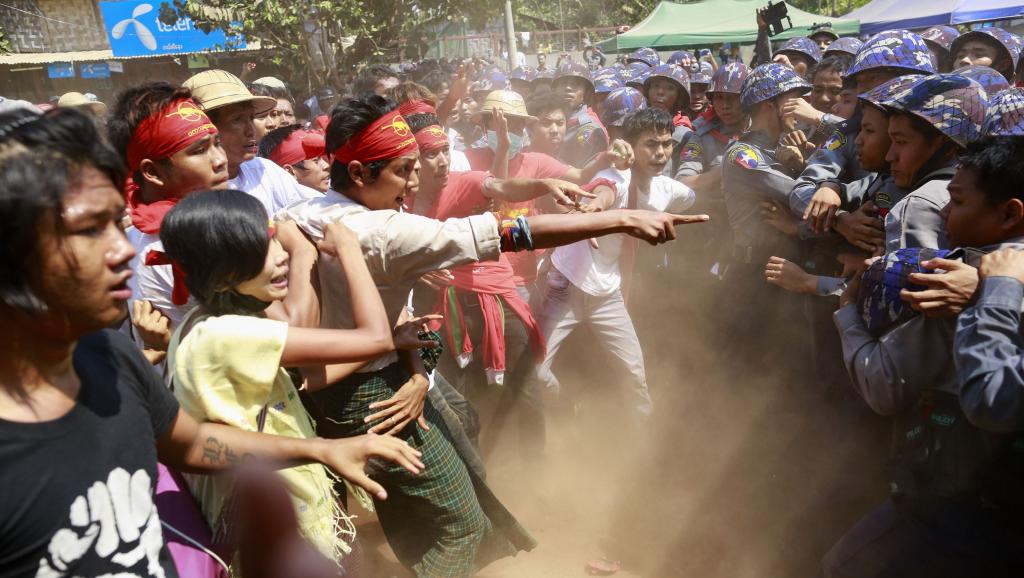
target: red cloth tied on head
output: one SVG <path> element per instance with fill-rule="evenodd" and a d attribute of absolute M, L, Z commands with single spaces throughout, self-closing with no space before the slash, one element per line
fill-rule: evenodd
<path fill-rule="evenodd" d="M 317 158 L 325 154 L 324 136 L 317 133 L 311 133 L 300 129 L 294 131 L 271 152 L 269 159 L 281 167 L 297 164 L 306 160 Z"/>
<path fill-rule="evenodd" d="M 416 141 L 421 152 L 426 153 L 436 150 L 449 148 L 449 142 L 446 131 L 439 125 L 430 125 L 422 129 L 415 134 Z"/>
<path fill-rule="evenodd" d="M 186 276 L 185 271 L 181 268 L 179 264 L 162 251 L 153 249 L 149 251 L 145 257 L 145 266 L 152 266 L 168 265 L 172 266 L 173 282 L 171 300 L 174 305 L 181 306 L 187 303 L 189 296 L 189 292 L 185 283 Z"/>
<path fill-rule="evenodd" d="M 129 168 L 132 172 L 137 171 L 143 159 L 157 160 L 167 158 L 208 135 L 217 134 L 218 130 L 208 117 L 191 98 L 181 98 L 173 101 L 160 111 L 148 117 L 137 126 L 129 142 L 127 150 L 127 160 Z"/>
<path fill-rule="evenodd" d="M 328 126 L 331 119 L 326 115 L 320 115 L 315 118 L 315 124 L 319 127 L 320 131 L 326 132 Z"/>
<path fill-rule="evenodd" d="M 397 111 L 404 116 L 410 116 L 416 114 L 432 114 L 436 115 L 436 109 L 433 103 L 427 100 L 411 100 L 403 102 L 399 106 Z"/>
<path fill-rule="evenodd" d="M 397 109 L 386 114 L 355 135 L 333 152 L 335 161 L 345 164 L 355 161 L 366 163 L 397 158 L 418 151 L 417 142 L 409 126 Z"/>

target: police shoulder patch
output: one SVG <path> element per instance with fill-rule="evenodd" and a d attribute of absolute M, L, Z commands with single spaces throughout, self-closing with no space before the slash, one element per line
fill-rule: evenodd
<path fill-rule="evenodd" d="M 577 134 L 577 140 L 582 143 L 588 142 L 596 129 L 593 125 L 589 124 L 581 127 Z"/>
<path fill-rule="evenodd" d="M 691 161 L 700 160 L 703 154 L 703 149 L 699 141 L 694 139 L 686 143 L 683 147 L 680 154 L 680 159 L 683 161 Z"/>
<path fill-rule="evenodd" d="M 841 131 L 836 131 L 823 143 L 823 148 L 830 151 L 834 151 L 839 149 L 845 145 L 847 141 L 846 137 Z"/>
<path fill-rule="evenodd" d="M 764 162 L 759 152 L 754 148 L 744 143 L 738 143 L 731 148 L 727 157 L 727 162 L 741 167 L 745 169 L 756 169 Z"/>

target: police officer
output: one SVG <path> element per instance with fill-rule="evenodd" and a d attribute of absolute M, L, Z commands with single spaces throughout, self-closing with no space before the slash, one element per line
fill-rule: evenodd
<path fill-rule="evenodd" d="M 740 99 L 740 89 L 749 72 L 749 68 L 741 62 L 732 62 L 720 68 L 711 79 L 707 94 L 712 107 L 693 122 L 693 137 L 683 141 L 676 158 L 676 169 L 675 178 L 699 192 L 717 193 L 720 189 L 722 157 L 729 143 L 737 139 L 746 127 L 747 117 Z"/>
<path fill-rule="evenodd" d="M 867 174 L 857 163 L 854 141 L 861 124 L 861 116 L 858 110 L 851 118 L 839 123 L 821 147 L 812 154 L 789 197 L 790 209 L 798 216 L 810 219 L 816 232 L 824 232 L 830 227 L 833 216 L 844 200 L 840 197 L 841 185 L 864 178 Z M 856 81 L 858 93 L 866 92 L 887 81 L 904 74 L 934 74 L 935 70 L 928 47 L 920 36 L 908 31 L 897 30 L 878 33 L 864 44 L 845 76 Z"/>
<path fill-rule="evenodd" d="M 605 101 L 611 92 L 617 89 L 625 86 L 624 81 L 617 67 L 608 67 L 596 71 L 593 76 L 594 92 L 594 99 L 592 103 L 593 110 L 597 112 L 600 117 Z"/>
<path fill-rule="evenodd" d="M 988 66 L 998 71 L 1011 83 L 1015 81 L 1015 72 L 1022 48 L 1021 39 L 1014 34 L 997 27 L 990 27 L 968 32 L 961 35 L 954 40 L 950 48 L 950 65 L 953 69 L 973 64 Z"/>
<path fill-rule="evenodd" d="M 690 84 L 689 75 L 680 67 L 670 64 L 663 64 L 654 68 L 645 80 L 643 90 L 649 106 L 663 110 L 673 116 L 673 162 L 668 163 L 663 174 L 670 177 L 675 174 L 675 164 L 674 159 L 678 158 L 678 151 L 684 140 L 688 140 L 692 134 L 692 130 L 689 119 L 683 115 L 689 109 L 690 95 L 689 90 Z"/>
<path fill-rule="evenodd" d="M 822 54 L 823 59 L 832 56 L 844 56 L 853 59 L 863 46 L 863 42 L 857 38 L 853 37 L 846 37 L 838 39 L 830 44 L 826 50 Z"/>
<path fill-rule="evenodd" d="M 563 96 L 570 111 L 570 116 L 567 120 L 565 139 L 560 151 L 559 159 L 572 166 L 582 168 L 595 156 L 608 148 L 608 135 L 597 115 L 590 106 L 594 93 L 594 85 L 590 70 L 583 64 L 570 62 L 559 69 L 552 87 L 553 91 Z"/>
<path fill-rule="evenodd" d="M 780 377 L 796 377 L 791 372 L 799 365 L 806 346 L 805 331 L 786 334 L 787 329 L 802 326 L 801 297 L 765 283 L 763 273 L 764 265 L 772 255 L 794 260 L 798 258 L 799 244 L 763 221 L 764 202 L 785 203 L 797 177 L 777 160 L 775 150 L 784 129 L 784 120 L 781 110 L 789 100 L 800 98 L 809 92 L 813 87 L 791 68 L 778 63 L 768 63 L 751 70 L 741 87 L 741 104 L 750 119 L 749 129 L 727 148 L 721 167 L 723 193 L 733 240 L 732 258 L 724 277 L 725 291 L 733 302 L 727 309 L 732 318 L 728 332 L 730 347 L 741 348 L 736 353 L 751 363 L 758 371 L 773 372 Z"/>
<path fill-rule="evenodd" d="M 779 62 L 790 65 L 798 74 L 808 80 L 810 72 L 813 68 L 822 58 L 819 44 L 807 37 L 797 37 L 786 41 L 775 53 L 773 60 Z M 785 60 L 779 59 L 783 56 Z"/>
<path fill-rule="evenodd" d="M 644 64 L 650 68 L 654 68 L 661 64 L 661 60 L 659 54 L 652 48 L 644 47 L 635 50 L 626 57 L 626 65 L 636 62 Z"/>
<path fill-rule="evenodd" d="M 512 90 L 518 93 L 526 99 L 533 93 L 533 82 L 537 77 L 537 70 L 530 66 L 521 66 L 514 69 L 509 76 L 509 84 Z"/>

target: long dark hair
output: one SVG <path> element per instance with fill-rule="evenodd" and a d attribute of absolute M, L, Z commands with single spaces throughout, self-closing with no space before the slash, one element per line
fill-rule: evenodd
<path fill-rule="evenodd" d="M 103 140 L 90 117 L 74 109 L 62 108 L 43 115 L 25 110 L 0 114 L 0 220 L 3 224 L 0 228 L 0 305 L 28 314 L 39 314 L 47 311 L 46 305 L 32 288 L 33 275 L 37 274 L 40 259 L 39 244 L 39 225 L 46 219 L 53 220 L 58 236 L 64 235 L 62 214 L 64 196 L 76 182 L 84 168 L 93 167 L 108 177 L 117 188 L 123 187 L 126 171 L 117 153 Z"/>
<path fill-rule="evenodd" d="M 262 204 L 252 196 L 238 190 L 217 190 L 191 194 L 178 203 L 165 217 L 161 225 L 160 238 L 165 251 L 186 274 L 185 283 L 190 293 L 209 314 L 218 315 L 233 313 L 250 314 L 264 310 L 270 304 L 250 296 L 239 294 L 233 287 L 257 276 L 263 270 L 269 248 L 268 217 Z"/>

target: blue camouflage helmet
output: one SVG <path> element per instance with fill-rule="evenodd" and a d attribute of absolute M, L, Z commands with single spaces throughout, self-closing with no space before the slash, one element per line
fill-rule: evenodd
<path fill-rule="evenodd" d="M 893 30 L 879 33 L 868 40 L 857 54 L 852 65 L 846 72 L 846 76 L 852 76 L 866 70 L 885 68 L 900 69 L 908 73 L 934 74 L 936 71 L 927 45 L 921 37 L 911 32 L 903 30 Z"/>
<path fill-rule="evenodd" d="M 537 70 L 530 66 L 521 66 L 514 69 L 510 74 L 509 79 L 512 80 L 519 80 L 527 82 L 531 82 L 537 78 Z"/>
<path fill-rule="evenodd" d="M 1011 68 L 1015 70 L 1021 53 L 1022 46 L 1021 39 L 1016 35 L 1001 28 L 994 27 L 990 27 L 964 33 L 954 40 L 950 48 L 950 54 L 954 59 L 961 46 L 970 40 L 987 39 L 994 40 L 1005 52 L 1005 56 L 1009 57 L 1014 65 Z"/>
<path fill-rule="evenodd" d="M 1018 87 L 1012 87 L 996 94 L 991 98 L 982 131 L 984 135 L 1003 136 L 1024 136 L 1024 88 Z"/>
<path fill-rule="evenodd" d="M 813 65 L 821 60 L 821 52 L 819 44 L 807 37 L 797 37 L 788 40 L 774 52 L 779 53 L 784 53 L 789 52 L 799 54 L 810 60 Z"/>
<path fill-rule="evenodd" d="M 920 78 L 900 92 L 893 94 L 881 104 L 887 108 L 913 115 L 925 121 L 951 140 L 962 147 L 980 138 L 988 104 L 984 90 L 978 82 L 958 74 L 938 74 Z"/>
<path fill-rule="evenodd" d="M 607 98 L 602 108 L 600 119 L 605 126 L 622 126 L 625 117 L 630 113 L 647 108 L 646 98 L 639 90 L 629 87 L 624 87 L 612 91 Z"/>
<path fill-rule="evenodd" d="M 686 71 L 674 65 L 668 64 L 662 64 L 652 70 L 644 80 L 643 86 L 645 93 L 648 89 L 649 85 L 654 78 L 665 78 L 676 83 L 682 92 L 689 98 L 690 94 L 690 78 Z"/>
<path fill-rule="evenodd" d="M 743 84 L 750 72 L 749 67 L 741 62 L 731 62 L 719 68 L 712 76 L 707 93 L 709 97 L 715 93 L 720 93 L 741 94 Z"/>
<path fill-rule="evenodd" d="M 641 63 L 634 62 L 628 65 L 620 74 L 623 78 L 625 86 L 629 86 L 638 89 L 642 89 L 646 80 L 652 69 Z"/>
<path fill-rule="evenodd" d="M 823 57 L 836 56 L 847 56 L 855 57 L 864 45 L 862 41 L 854 37 L 844 37 L 836 40 L 823 52 Z"/>
<path fill-rule="evenodd" d="M 877 337 L 893 327 L 909 320 L 920 313 L 900 298 L 900 292 L 904 289 L 911 291 L 919 291 L 927 288 L 911 283 L 908 276 L 913 273 L 931 273 L 932 270 L 924 268 L 921 264 L 935 258 L 945 258 L 950 254 L 950 250 L 926 248 L 904 248 L 885 254 L 870 265 L 863 273 L 857 301 L 858 311 L 869 332 Z"/>
<path fill-rule="evenodd" d="M 690 77 L 690 83 L 691 87 L 694 85 L 709 85 L 711 81 L 711 76 L 705 72 L 701 71 L 693 74 Z"/>
<path fill-rule="evenodd" d="M 952 73 L 961 75 L 974 80 L 980 84 L 985 91 L 986 95 L 991 96 L 1009 87 L 1009 83 L 1003 75 L 990 67 L 977 65 L 971 65 L 957 69 Z"/>
<path fill-rule="evenodd" d="M 874 88 L 858 95 L 858 99 L 865 102 L 873 105 L 878 108 L 886 108 L 885 103 L 890 100 L 896 95 L 902 93 L 924 76 L 916 73 L 897 77 L 885 82 Z"/>
<path fill-rule="evenodd" d="M 595 93 L 599 94 L 604 93 L 609 93 L 614 90 L 624 86 L 624 80 L 620 74 L 618 69 L 612 67 L 608 67 L 597 71 L 594 75 L 593 81 L 595 88 Z"/>
<path fill-rule="evenodd" d="M 563 78 L 577 78 L 587 81 L 592 92 L 594 88 L 594 83 L 591 71 L 586 65 L 578 62 L 570 62 L 561 66 L 556 73 L 554 77 L 555 82 Z"/>
<path fill-rule="evenodd" d="M 704 74 L 709 77 L 713 74 L 715 69 L 713 65 L 706 61 L 701 61 L 699 68 L 700 68 L 699 72 Z"/>
<path fill-rule="evenodd" d="M 692 72 L 698 64 L 698 61 L 692 52 L 680 50 L 679 51 L 673 52 L 666 62 L 677 66 L 688 72 Z"/>
<path fill-rule="evenodd" d="M 636 50 L 629 54 L 626 59 L 627 64 L 634 62 L 640 62 L 647 65 L 648 67 L 653 68 L 661 64 L 660 56 L 653 48 L 645 47 Z"/>
<path fill-rule="evenodd" d="M 489 69 L 484 71 L 473 85 L 472 92 L 485 91 L 504 90 L 508 88 L 508 79 L 502 70 Z"/>
<path fill-rule="evenodd" d="M 741 103 L 744 109 L 749 109 L 758 104 L 775 98 L 788 92 L 799 91 L 802 95 L 810 92 L 813 87 L 790 67 L 777 63 L 766 63 L 758 66 L 751 71 L 744 81 L 741 90 Z"/>
<path fill-rule="evenodd" d="M 954 27 L 942 25 L 938 25 L 930 28 L 921 33 L 921 38 L 928 43 L 937 46 L 948 53 L 951 49 L 952 44 L 960 35 L 959 31 Z"/>

